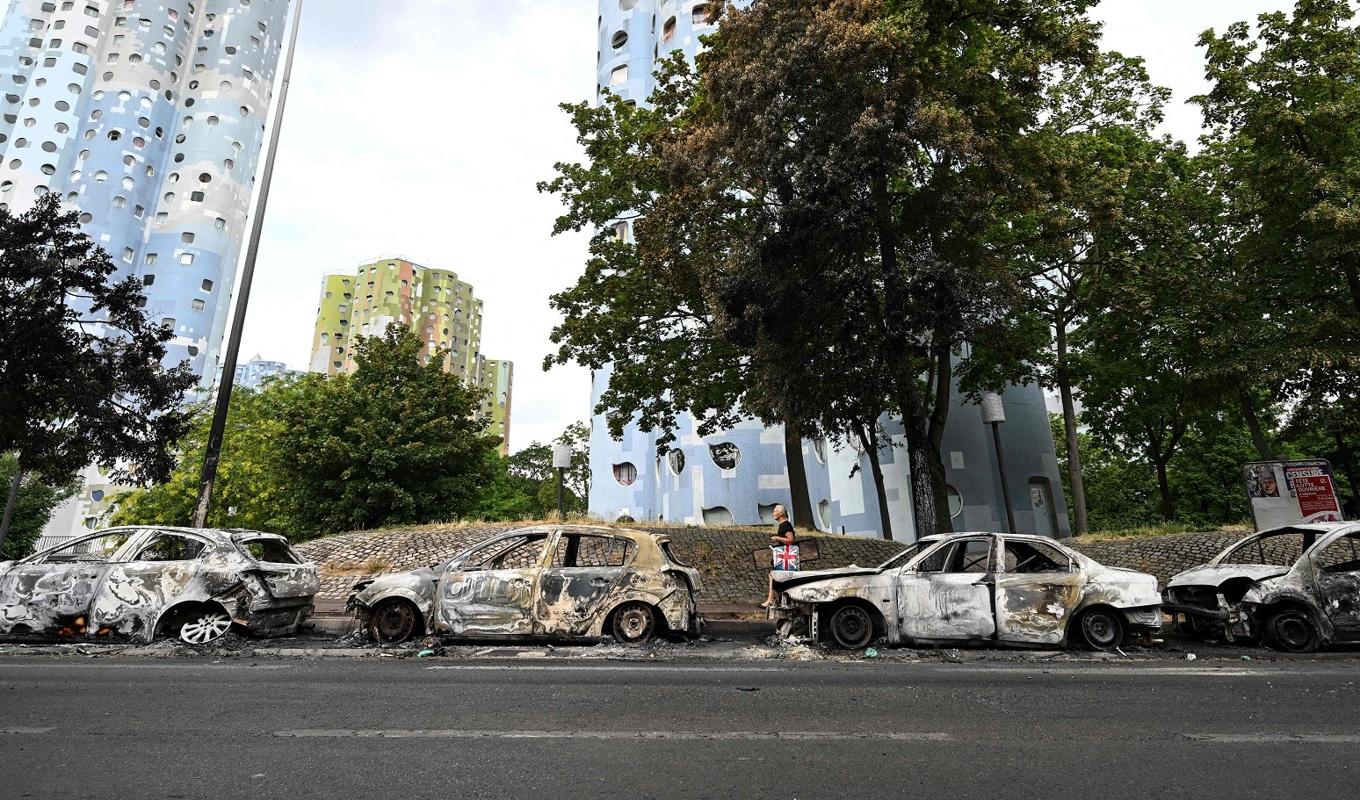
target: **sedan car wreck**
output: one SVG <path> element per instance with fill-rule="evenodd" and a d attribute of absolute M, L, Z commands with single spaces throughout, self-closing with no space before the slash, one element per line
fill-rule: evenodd
<path fill-rule="evenodd" d="M 624 644 L 643 644 L 659 633 L 697 634 L 703 624 L 697 610 L 697 595 L 702 585 L 697 571 L 680 563 L 671 553 L 669 538 L 638 531 L 589 526 L 541 526 L 514 530 L 482 542 L 445 563 L 427 568 L 382 576 L 357 583 L 348 604 L 377 643 L 394 644 L 428 633 L 453 637 L 526 637 L 599 638 L 607 634 Z"/>
<path fill-rule="evenodd" d="M 1080 642 L 1101 651 L 1118 647 L 1129 633 L 1151 633 L 1160 629 L 1162 615 L 1156 577 L 1139 572 L 1106 567 L 1045 537 L 988 533 L 964 533 L 922 539 L 882 565 L 806 572 L 774 573 L 774 586 L 780 597 L 772 613 L 783 637 L 802 630 L 816 642 L 826 638 L 846 649 L 860 649 L 884 635 L 891 644 L 932 644 L 970 642 L 1052 646 Z"/>
<path fill-rule="evenodd" d="M 254 635 L 290 635 L 313 611 L 313 599 L 320 586 L 315 565 L 303 562 L 281 536 L 251 531 L 152 527 L 125 527 L 99 531 L 17 561 L 0 564 L 0 634 L 95 638 L 125 638 L 146 643 L 163 634 L 172 634 L 189 644 L 203 644 L 219 638 L 235 623 Z"/>
<path fill-rule="evenodd" d="M 1243 539 L 1206 564 L 1178 574 L 1167 583 L 1166 605 L 1187 632 L 1200 638 L 1254 643 L 1263 639 L 1276 648 L 1291 652 L 1310 652 L 1334 642 L 1360 642 L 1360 523 L 1303 524 L 1264 531 Z"/>

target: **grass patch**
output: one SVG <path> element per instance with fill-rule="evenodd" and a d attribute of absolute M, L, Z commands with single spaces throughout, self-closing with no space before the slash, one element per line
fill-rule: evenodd
<path fill-rule="evenodd" d="M 1236 533 L 1245 534 L 1253 530 L 1252 525 L 1245 523 L 1209 527 L 1185 523 L 1172 522 L 1155 525 L 1140 526 L 1093 531 L 1072 541 L 1079 544 L 1102 541 L 1153 538 L 1170 535 L 1189 533 Z"/>

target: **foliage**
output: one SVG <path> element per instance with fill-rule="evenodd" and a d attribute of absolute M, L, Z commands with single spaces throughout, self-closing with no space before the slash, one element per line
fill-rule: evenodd
<path fill-rule="evenodd" d="M 557 514 L 557 470 L 553 469 L 553 446 L 534 442 L 504 460 L 496 479 L 474 511 L 473 516 L 488 520 L 514 520 L 551 518 Z M 572 447 L 572 465 L 564 475 L 564 511 L 568 518 L 587 514 L 590 479 L 589 462 L 589 426 L 582 421 L 568 426 L 553 443 Z"/>
<path fill-rule="evenodd" d="M 331 378 L 313 374 L 297 380 L 273 381 L 258 393 L 235 393 L 224 443 L 216 499 L 209 524 L 257 527 L 303 538 L 330 532 L 449 520 L 469 515 L 482 499 L 488 486 L 495 487 L 497 442 L 473 416 L 481 396 L 441 369 L 442 355 L 420 358 L 421 344 L 412 333 L 393 327 L 385 335 L 356 342 L 356 372 Z M 191 516 L 211 410 L 203 408 L 170 482 L 123 498 L 115 520 L 122 523 L 183 522 Z"/>
<path fill-rule="evenodd" d="M 0 550 L 0 561 L 22 558 L 31 552 L 53 510 L 78 490 L 78 482 L 74 481 L 63 484 L 51 484 L 35 475 L 31 475 L 24 480 L 18 494 L 16 506 L 10 530 Z M 0 486 L 8 488 L 18 465 L 18 459 L 12 454 L 0 455 Z"/>
<path fill-rule="evenodd" d="M 188 412 L 180 408 L 181 396 L 196 380 L 185 364 L 168 370 L 162 366 L 173 331 L 146 319 L 140 281 L 130 278 L 110 283 L 116 269 L 105 252 L 80 231 L 76 212 L 61 212 L 59 197 L 50 193 L 40 198 L 28 212 L 17 216 L 0 207 L 0 452 L 16 453 L 21 471 L 34 471 L 58 483 L 94 462 L 108 469 L 118 481 L 144 483 L 165 478 L 173 465 L 172 448 L 188 423 Z"/>

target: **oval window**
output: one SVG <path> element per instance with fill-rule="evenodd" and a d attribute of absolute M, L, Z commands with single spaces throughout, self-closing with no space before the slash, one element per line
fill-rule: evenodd
<path fill-rule="evenodd" d="M 634 464 L 627 462 L 613 465 L 613 473 L 615 478 L 618 483 L 624 486 L 628 486 L 634 483 L 637 478 L 637 470 Z"/>
<path fill-rule="evenodd" d="M 734 443 L 724 442 L 710 445 L 710 454 L 714 463 L 722 470 L 735 470 L 741 461 L 741 452 Z"/>
<path fill-rule="evenodd" d="M 673 449 L 669 451 L 667 458 L 670 469 L 676 475 L 680 475 L 684 470 L 686 462 L 684 453 L 679 449 Z"/>

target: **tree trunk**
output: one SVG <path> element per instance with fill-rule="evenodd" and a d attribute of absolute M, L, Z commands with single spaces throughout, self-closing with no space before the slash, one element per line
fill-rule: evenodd
<path fill-rule="evenodd" d="M 893 537 L 891 521 L 878 448 L 877 421 L 873 421 L 870 426 L 856 426 L 856 432 L 869 458 L 880 514 L 881 531 L 885 540 L 892 541 Z M 870 437 L 866 431 L 874 431 L 874 435 Z"/>
<path fill-rule="evenodd" d="M 902 418 L 907 444 L 914 529 L 916 539 L 935 535 L 940 532 L 935 506 L 935 497 L 931 475 L 927 427 L 927 421 L 923 415 L 915 376 L 907 376 L 904 385 L 900 386 Z"/>
<path fill-rule="evenodd" d="M 949 512 L 947 482 L 942 449 L 944 436 L 952 401 L 952 349 L 949 341 L 937 334 L 934 355 L 936 361 L 934 394 L 928 430 L 928 452 L 931 481 L 938 531 L 949 532 L 953 530 L 952 519 Z"/>
<path fill-rule="evenodd" d="M 24 475 L 24 470 L 16 465 L 16 470 L 11 480 L 3 513 L 3 517 L 0 517 L 0 553 L 3 553 L 3 546 L 11 525 L 17 504 L 18 495 Z M 0 560 L 4 560 L 1 554 Z"/>
<path fill-rule="evenodd" d="M 1262 460 L 1273 460 L 1275 456 L 1266 437 L 1255 408 L 1250 392 L 1245 388 L 1240 388 L 1238 394 L 1239 404 L 1243 418 L 1249 429 L 1254 447 Z"/>
<path fill-rule="evenodd" d="M 1071 378 L 1067 363 L 1067 348 L 1065 320 L 1060 320 L 1056 328 L 1056 377 L 1062 405 L 1070 488 L 1072 498 L 1074 535 L 1080 536 L 1089 532 L 1087 504 L 1084 486 L 1084 480 Z"/>
<path fill-rule="evenodd" d="M 797 428 L 786 423 L 783 427 L 787 470 L 790 484 L 791 504 L 791 520 L 796 528 L 804 530 L 816 530 L 817 526 L 813 515 L 802 452 L 802 440 Z"/>
<path fill-rule="evenodd" d="M 1174 501 L 1169 484 L 1167 472 L 1167 463 L 1161 459 L 1155 462 L 1160 499 L 1161 513 L 1164 519 L 1169 522 L 1174 520 Z"/>
<path fill-rule="evenodd" d="M 1360 270 L 1353 261 L 1349 261 L 1342 266 L 1348 286 L 1355 312 L 1360 315 Z"/>

